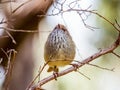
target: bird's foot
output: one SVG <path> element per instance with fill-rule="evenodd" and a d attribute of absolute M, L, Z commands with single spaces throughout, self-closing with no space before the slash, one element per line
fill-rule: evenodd
<path fill-rule="evenodd" d="M 75 69 L 76 72 L 79 67 L 79 65 L 77 64 L 69 64 L 72 65 Z"/>

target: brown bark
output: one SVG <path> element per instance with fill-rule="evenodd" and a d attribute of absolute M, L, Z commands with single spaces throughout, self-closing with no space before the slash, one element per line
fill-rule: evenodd
<path fill-rule="evenodd" d="M 6 51 L 10 49 L 14 49 L 18 51 L 15 61 L 15 66 L 14 64 L 12 79 L 10 83 L 11 83 L 10 90 L 24 90 L 26 85 L 26 88 L 28 83 L 32 78 L 32 74 L 34 65 L 33 63 L 34 63 L 32 55 L 32 41 L 33 33 L 14 32 L 9 32 L 12 36 L 16 42 L 16 44 L 12 42 L 12 39 L 10 38 L 4 38 L 0 39 L 0 48 L 4 49 Z M 7 12 L 6 17 L 7 15 L 7 26 L 8 28 L 12 28 L 16 30 L 16 29 L 29 30 L 37 30 L 38 28 L 39 21 L 42 19 L 37 16 L 38 15 L 44 15 L 47 11 L 51 4 L 52 4 L 53 0 L 30 0 L 30 1 L 26 3 L 17 9 L 11 14 Z M 0 57 L 4 59 L 3 60 L 2 64 L 3 66 L 7 66 L 7 60 L 8 60 L 3 52 L 3 51 L 0 50 Z M 7 79 L 9 78 L 9 74 L 8 74 L 5 81 L 4 88 L 6 87 Z M 4 35 L 8 35 L 4 30 L 3 36 Z M 25 43 L 22 45 L 20 44 Z"/>

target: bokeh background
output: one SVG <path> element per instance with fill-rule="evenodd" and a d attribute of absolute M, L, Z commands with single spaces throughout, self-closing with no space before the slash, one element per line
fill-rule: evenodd
<path fill-rule="evenodd" d="M 62 14 L 47 16 L 39 23 L 39 31 L 40 31 L 39 35 L 38 35 L 34 37 L 33 45 L 33 49 L 34 63 L 35 61 L 34 68 L 34 73 L 33 71 L 34 77 L 38 74 L 38 73 L 40 66 L 42 67 L 45 62 L 44 61 L 44 45 L 48 35 L 58 23 L 64 24 L 68 29 L 76 45 L 76 55 L 75 60 L 81 61 L 97 52 L 101 49 L 108 47 L 114 42 L 118 34 L 117 32 L 111 25 L 101 18 L 95 15 L 91 14 L 88 17 L 85 21 L 88 25 L 99 28 L 97 29 L 91 30 L 85 27 L 79 15 L 75 12 L 70 11 L 72 12 L 66 12 Z M 93 66 L 87 65 L 84 66 L 79 69 L 80 72 L 85 74 L 86 76 L 90 78 L 90 80 L 85 77 L 77 72 L 72 72 L 68 74 L 58 78 L 57 81 L 53 80 L 43 86 L 44 89 L 49 90 L 120 90 L 120 58 L 119 58 L 112 54 L 108 54 L 103 56 L 102 56 L 91 62 L 93 64 L 98 65 L 102 67 L 109 68 L 115 68 L 114 72 L 101 69 Z M 119 11 L 120 5 L 120 0 L 78 0 L 79 7 L 82 9 L 85 9 L 91 6 L 90 10 L 97 10 L 97 12 L 112 22 L 115 22 L 115 18 L 119 23 L 120 21 L 120 9 Z M 42 79 L 52 74 L 53 73 L 47 73 L 46 71 L 48 67 L 47 65 L 44 70 L 40 76 L 40 79 Z M 1 66 L 0 73 L 0 77 L 1 85 L 4 78 L 3 71 L 4 73 L 4 71 Z M 52 5 L 46 14 L 51 14 L 54 8 Z M 116 48 L 115 52 L 120 55 L 120 48 Z M 70 66 L 65 66 L 67 67 L 60 68 L 60 70 L 63 70 Z M 69 5 L 69 0 L 66 0 L 66 7 L 68 3 Z M 87 16 L 83 16 L 84 19 Z"/>

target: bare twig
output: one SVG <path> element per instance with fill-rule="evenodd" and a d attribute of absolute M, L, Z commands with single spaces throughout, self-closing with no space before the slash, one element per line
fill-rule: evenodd
<path fill-rule="evenodd" d="M 7 67 L 5 73 L 5 77 L 6 75 L 7 80 L 5 84 L 5 90 L 7 90 L 11 79 L 13 67 L 14 66 L 14 62 L 16 54 L 16 51 L 14 49 L 10 49 L 10 50 L 6 52 L 2 49 L 1 49 L 5 54 L 8 59 Z M 12 53 L 13 53 L 13 54 L 12 55 Z"/>
<path fill-rule="evenodd" d="M 60 10 L 59 12 L 45 15 L 41 15 L 38 17 L 45 16 L 52 16 L 59 15 L 59 14 L 72 11 L 73 12 L 77 12 L 81 17 L 81 15 L 84 11 L 84 14 L 86 12 L 90 12 L 88 13 L 94 14 L 98 16 L 102 19 L 109 23 L 110 24 L 119 32 L 120 32 L 120 26 L 116 20 L 115 21 L 118 27 L 117 29 L 116 25 L 109 20 L 103 16 L 96 12 L 96 10 L 80 9 L 69 8 L 71 9 L 64 10 Z M 96 27 L 92 27 L 92 26 L 86 24 L 83 18 L 81 18 L 84 25 L 88 28 L 93 30 L 94 29 L 92 28 L 97 29 Z M 82 13 L 81 14 L 81 12 L 82 12 Z"/>
<path fill-rule="evenodd" d="M 85 77 L 89 80 L 91 79 L 83 73 L 77 70 L 77 72 Z"/>
<path fill-rule="evenodd" d="M 116 54 L 118 53 L 112 52 L 112 54 L 113 54 L 119 58 L 120 58 L 120 55 Z"/>
<path fill-rule="evenodd" d="M 86 64 L 89 65 L 96 67 L 100 69 L 111 71 L 114 71 L 115 68 L 110 69 L 108 68 L 103 67 L 93 64 L 89 63 L 84 63 Z M 74 59 L 75 62 L 83 64 L 82 62 L 75 60 Z"/>
<path fill-rule="evenodd" d="M 93 64 L 88 63 L 88 65 L 90 65 L 101 69 L 110 71 L 114 71 L 115 68 L 110 69 L 103 67 Z"/>
<path fill-rule="evenodd" d="M 5 86 L 7 87 L 5 87 L 6 89 L 7 90 L 8 88 L 9 83 L 8 85 L 9 81 L 10 78 L 8 77 L 7 76 L 10 71 L 10 61 L 11 57 L 9 57 L 9 56 L 5 50 L 1 48 L 1 49 L 6 56 L 8 60 L 7 65 L 5 72 L 5 74 L 4 75 L 8 78 Z"/>
<path fill-rule="evenodd" d="M 94 29 L 98 29 L 98 28 L 90 26 L 91 25 L 86 24 L 85 20 L 83 18 L 79 12 L 77 12 L 79 15 L 85 27 L 89 29 L 94 31 Z"/>
<path fill-rule="evenodd" d="M 36 30 L 19 30 L 13 29 L 6 27 L 0 27 L 2 29 L 7 30 L 5 31 L 17 32 L 30 33 L 38 33 L 40 31 Z"/>
<path fill-rule="evenodd" d="M 33 84 L 35 81 L 40 75 L 45 67 L 48 63 L 49 62 L 45 63 L 37 75 L 30 83 L 26 89 L 26 90 L 30 90 L 29 89 Z"/>
<path fill-rule="evenodd" d="M 0 27 L 0 29 L 3 29 L 7 31 L 14 32 L 29 33 L 33 33 L 46 32 L 52 32 L 50 31 L 45 31 L 39 30 L 41 31 L 35 30 L 26 30 L 14 29 L 6 27 Z"/>
<path fill-rule="evenodd" d="M 9 77 L 8 75 L 9 78 L 8 83 L 9 85 L 12 75 L 13 69 L 15 61 L 16 53 L 17 53 L 14 49 L 10 49 L 10 50 L 6 52 L 9 53 L 9 57 L 11 58 L 10 62 L 11 60 L 10 64 L 11 62 L 10 66 L 11 66 L 9 70 Z"/>
<path fill-rule="evenodd" d="M 120 25 L 117 21 L 115 18 L 115 21 L 118 28 L 120 29 Z M 119 30 L 119 31 L 120 31 L 120 30 Z"/>
<path fill-rule="evenodd" d="M 12 35 L 6 30 L 5 31 L 11 39 L 14 44 L 16 44 L 16 42 Z"/>

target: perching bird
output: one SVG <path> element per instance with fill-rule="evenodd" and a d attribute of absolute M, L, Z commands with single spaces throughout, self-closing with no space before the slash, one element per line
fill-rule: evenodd
<path fill-rule="evenodd" d="M 73 60 L 75 56 L 75 45 L 74 41 L 73 41 L 71 36 L 68 31 L 64 25 L 58 24 L 54 29 L 49 35 L 45 44 L 44 51 L 44 58 L 46 62 L 49 66 L 48 72 L 54 71 L 52 72 L 57 72 L 59 71 L 58 67 L 69 65 Z"/>

